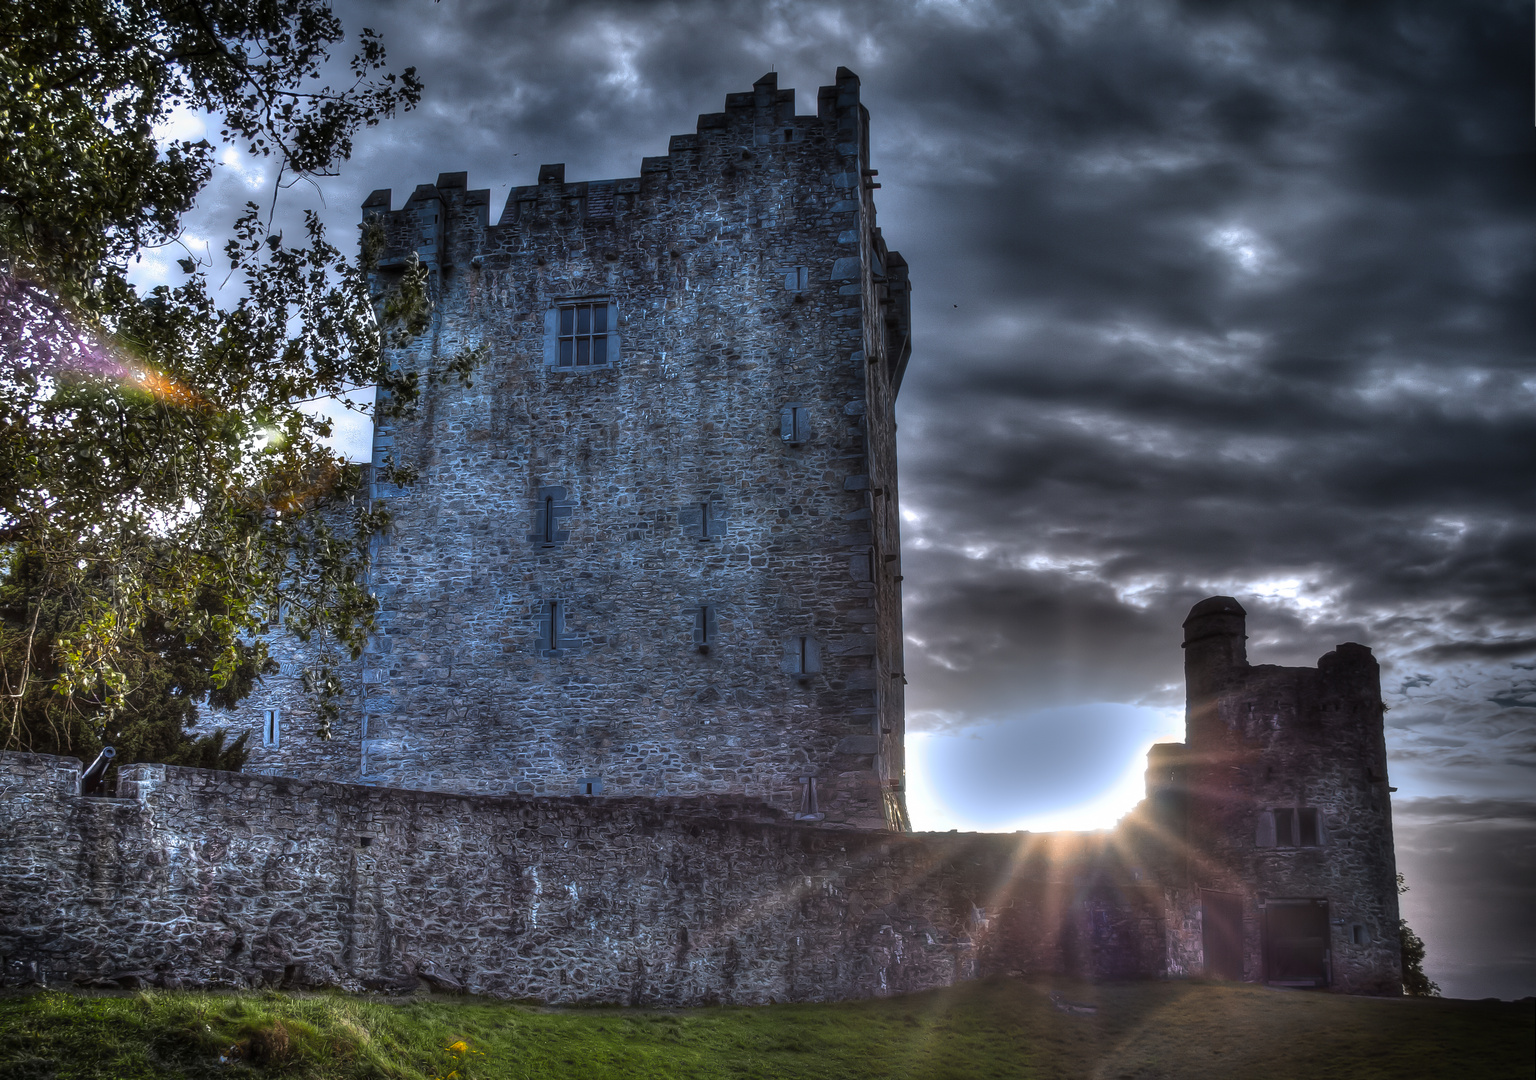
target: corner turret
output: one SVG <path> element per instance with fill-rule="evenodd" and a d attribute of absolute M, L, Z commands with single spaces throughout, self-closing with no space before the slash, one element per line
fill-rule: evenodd
<path fill-rule="evenodd" d="M 1195 604 L 1183 624 L 1186 674 L 1193 694 L 1197 681 L 1228 676 L 1247 667 L 1246 643 L 1246 611 L 1233 597 L 1214 596 Z"/>
<path fill-rule="evenodd" d="M 1246 611 L 1235 599 L 1227 596 L 1214 596 L 1195 604 L 1183 624 L 1184 636 L 1187 719 L 1186 736 L 1192 746 L 1211 748 L 1221 740 L 1215 702 L 1219 696 L 1241 682 L 1249 667 L 1246 652 Z"/>

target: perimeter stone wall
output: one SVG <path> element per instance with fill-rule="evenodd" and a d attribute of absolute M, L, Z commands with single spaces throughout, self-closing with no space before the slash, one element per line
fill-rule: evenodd
<path fill-rule="evenodd" d="M 984 975 L 1066 972 L 1096 977 L 1152 976 L 1164 972 L 1164 893 L 1103 834 L 1002 835 L 839 832 L 776 818 L 751 799 L 659 800 L 461 796 L 148 765 L 125 767 L 116 798 L 81 798 L 72 759 L 2 753 L 0 765 L 0 978 L 6 985 L 323 986 L 385 990 L 421 985 L 548 1001 L 684 1005 L 844 999 L 915 991 Z"/>
<path fill-rule="evenodd" d="M 1197 604 L 1185 626 L 1189 705 L 1187 742 L 1157 745 L 1149 756 L 1148 799 L 1108 833 L 924 834 L 825 827 L 744 793 L 686 798 L 489 796 L 397 789 L 140 764 L 123 767 L 114 798 L 80 797 L 78 760 L 0 753 L 0 982 L 90 985 L 336 986 L 381 989 L 428 985 L 542 1000 L 692 1005 L 711 1001 L 828 1000 L 913 991 L 991 974 L 1073 974 L 1093 978 L 1199 975 L 1376 994 L 1400 993 L 1395 874 L 1377 665 L 1363 645 L 1341 644 L 1314 669 L 1248 665 L 1243 610 L 1230 596 Z"/>

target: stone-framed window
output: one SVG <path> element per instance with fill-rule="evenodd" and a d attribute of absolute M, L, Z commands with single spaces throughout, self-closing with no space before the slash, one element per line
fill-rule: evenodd
<path fill-rule="evenodd" d="M 692 636 L 698 652 L 707 655 L 718 642 L 718 630 L 715 604 L 702 604 L 694 608 L 694 616 Z"/>
<path fill-rule="evenodd" d="M 787 674 L 802 675 L 814 674 L 821 672 L 821 652 L 819 643 L 813 635 L 799 634 L 786 639 L 783 663 L 783 669 Z"/>
<path fill-rule="evenodd" d="M 796 778 L 801 786 L 800 793 L 799 807 L 794 816 L 796 820 L 815 821 L 824 820 L 825 815 L 819 808 L 817 785 L 817 778 L 813 775 Z"/>
<path fill-rule="evenodd" d="M 873 567 L 874 563 L 873 548 L 867 548 L 861 553 L 855 553 L 850 556 L 849 570 L 850 578 L 857 583 L 870 583 L 874 581 Z"/>
<path fill-rule="evenodd" d="M 616 363 L 620 354 L 617 304 L 611 296 L 576 297 L 556 302 L 545 312 L 544 365 L 557 370 L 587 370 L 610 367 Z"/>
<path fill-rule="evenodd" d="M 529 540 L 538 547 L 553 547 L 565 543 L 570 537 L 569 529 L 562 527 L 562 523 L 572 515 L 573 509 L 568 491 L 565 487 L 557 485 L 545 485 L 537 489 L 533 518 L 533 528 L 529 535 Z"/>
<path fill-rule="evenodd" d="M 780 414 L 780 437 L 784 444 L 791 447 L 798 447 L 809 441 L 811 437 L 810 410 L 806 404 L 798 402 L 790 402 L 782 406 Z"/>
<path fill-rule="evenodd" d="M 289 604 L 280 601 L 270 604 L 263 604 L 257 609 L 256 618 L 258 628 L 256 632 L 263 634 L 282 629 L 289 611 Z"/>
<path fill-rule="evenodd" d="M 789 291 L 796 292 L 804 292 L 808 287 L 808 267 L 802 266 L 792 266 L 784 268 L 784 288 Z"/>
<path fill-rule="evenodd" d="M 1317 807 L 1267 809 L 1260 811 L 1256 826 L 1255 843 L 1257 847 L 1282 848 L 1315 847 L 1325 846 L 1326 840 L 1326 830 L 1323 815 Z"/>
<path fill-rule="evenodd" d="M 603 787 L 603 780 L 598 777 L 583 777 L 577 780 L 577 794 L 588 796 L 597 796 L 601 794 Z"/>
<path fill-rule="evenodd" d="M 565 633 L 566 601 L 552 598 L 541 605 L 537 620 L 537 641 L 536 650 L 539 656 L 557 656 L 567 652 L 571 644 Z"/>
<path fill-rule="evenodd" d="M 281 710 L 274 708 L 263 710 L 262 737 L 262 746 L 269 748 L 279 748 L 281 744 Z"/>
<path fill-rule="evenodd" d="M 727 533 L 729 515 L 724 502 L 717 496 L 712 496 L 679 509 L 679 523 L 685 536 L 692 537 L 702 542 L 720 539 Z"/>

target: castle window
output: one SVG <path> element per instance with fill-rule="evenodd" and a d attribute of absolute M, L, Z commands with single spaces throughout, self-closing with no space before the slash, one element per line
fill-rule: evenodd
<path fill-rule="evenodd" d="M 575 370 L 610 366 L 619 357 L 619 341 L 616 304 L 607 298 L 593 298 L 559 303 L 546 313 L 545 334 L 545 364 L 552 368 Z"/>
<path fill-rule="evenodd" d="M 1297 811 L 1298 845 L 1306 847 L 1322 845 L 1322 831 L 1319 811 L 1315 808 L 1302 808 Z"/>
<path fill-rule="evenodd" d="M 872 566 L 873 562 L 872 548 L 864 553 L 850 556 L 850 576 L 854 582 L 869 583 L 874 581 Z"/>
<path fill-rule="evenodd" d="M 564 634 L 565 604 L 558 600 L 551 600 L 544 604 L 538 618 L 538 653 L 542 656 L 558 655 L 567 644 Z"/>
<path fill-rule="evenodd" d="M 785 267 L 784 276 L 784 288 L 789 291 L 804 292 L 808 286 L 808 268 L 804 266 Z"/>
<path fill-rule="evenodd" d="M 1323 846 L 1325 842 L 1324 825 L 1320 809 L 1311 807 L 1297 808 L 1279 808 L 1261 811 L 1258 816 L 1254 844 L 1259 847 L 1277 847 L 1286 848 Z"/>
<path fill-rule="evenodd" d="M 1256 847 L 1275 847 L 1277 843 L 1275 813 L 1270 810 L 1259 811 L 1256 828 L 1255 843 Z"/>
<path fill-rule="evenodd" d="M 795 635 L 786 641 L 783 668 L 786 673 L 800 675 L 813 674 L 821 671 L 821 663 L 819 645 L 812 635 Z"/>
<path fill-rule="evenodd" d="M 560 307 L 559 316 L 559 339 L 557 367 L 581 367 L 600 366 L 607 363 L 607 304 L 581 304 Z"/>
<path fill-rule="evenodd" d="M 788 446 L 797 447 L 810 440 L 810 430 L 809 407 L 799 403 L 789 403 L 782 407 L 780 417 L 780 433 L 782 441 Z"/>
<path fill-rule="evenodd" d="M 801 786 L 801 795 L 799 809 L 795 816 L 797 820 L 823 820 L 825 815 L 819 809 L 816 777 L 812 776 L 798 777 Z"/>
<path fill-rule="evenodd" d="M 256 619 L 261 632 L 268 631 L 281 628 L 288 613 L 288 605 L 282 601 L 268 605 L 262 605 L 256 612 Z"/>
<path fill-rule="evenodd" d="M 711 498 L 684 507 L 679 510 L 679 523 L 685 536 L 691 536 L 701 541 L 717 539 L 725 535 L 728 523 L 726 508 L 720 500 Z"/>
<path fill-rule="evenodd" d="M 263 713 L 262 742 L 263 747 L 276 748 L 280 747 L 280 709 L 265 709 Z"/>
<path fill-rule="evenodd" d="M 693 640 L 700 653 L 707 654 L 715 643 L 718 635 L 716 620 L 715 606 L 711 604 L 697 606 L 694 613 Z"/>
<path fill-rule="evenodd" d="M 543 547 L 553 547 L 568 540 L 570 535 L 569 530 L 561 527 L 562 522 L 570 517 L 573 511 L 567 489 L 562 486 L 542 486 L 537 490 L 533 526 L 528 539 L 536 545 Z"/>
<path fill-rule="evenodd" d="M 578 794 L 589 796 L 601 795 L 603 784 L 602 779 L 595 777 L 585 777 L 578 780 Z"/>
<path fill-rule="evenodd" d="M 1351 928 L 1351 943 L 1357 946 L 1362 946 L 1370 944 L 1370 936 L 1366 926 L 1359 924 L 1354 924 Z"/>

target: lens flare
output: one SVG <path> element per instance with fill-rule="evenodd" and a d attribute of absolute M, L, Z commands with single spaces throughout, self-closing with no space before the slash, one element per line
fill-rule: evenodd
<path fill-rule="evenodd" d="M 0 273 L 0 351 L 7 378 L 21 378 L 41 387 L 78 377 L 115 382 L 120 388 L 147 393 L 157 400 L 177 407 L 190 408 L 208 404 L 200 395 L 163 372 L 124 356 L 123 352 L 81 325 L 67 305 L 39 284 Z"/>

